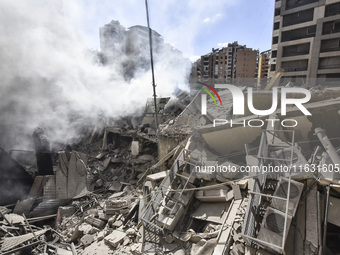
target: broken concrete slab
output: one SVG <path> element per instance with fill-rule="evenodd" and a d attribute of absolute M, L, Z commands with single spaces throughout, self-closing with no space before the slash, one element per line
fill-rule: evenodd
<path fill-rule="evenodd" d="M 58 246 L 55 252 L 56 255 L 73 255 L 72 251 L 67 250 L 59 247 Z"/>
<path fill-rule="evenodd" d="M 58 152 L 58 167 L 56 171 L 56 189 L 57 199 L 67 199 L 68 197 L 67 181 L 68 173 L 68 166 L 70 158 L 70 153 L 66 151 L 61 151 L 63 152 Z"/>
<path fill-rule="evenodd" d="M 198 242 L 198 243 L 193 245 L 191 250 L 191 254 L 198 255 L 210 255 L 212 254 L 217 243 L 217 239 L 211 239 L 207 241 L 204 239 L 203 239 Z"/>
<path fill-rule="evenodd" d="M 103 162 L 103 170 L 106 170 L 109 166 L 111 162 L 111 157 L 106 158 Z"/>
<path fill-rule="evenodd" d="M 113 232 L 104 238 L 104 240 L 105 244 L 110 245 L 114 247 L 117 247 L 117 245 L 123 243 L 124 239 L 126 236 L 127 235 L 123 232 L 118 230 L 114 230 Z"/>
<path fill-rule="evenodd" d="M 113 194 L 109 197 L 108 196 L 108 200 L 118 198 L 124 196 L 126 193 L 126 191 L 121 191 L 123 192 L 117 192 Z"/>
<path fill-rule="evenodd" d="M 195 193 L 195 197 L 199 200 L 205 202 L 225 202 L 228 192 L 228 190 L 222 189 L 209 189 L 205 190 L 200 190 Z"/>
<path fill-rule="evenodd" d="M 86 168 L 87 156 L 81 152 L 72 151 L 71 153 L 67 152 L 58 152 L 59 162 L 58 167 L 56 171 L 56 178 L 55 182 L 56 190 L 56 199 L 64 199 L 76 197 L 78 195 L 87 190 L 86 180 L 87 172 Z"/>
<path fill-rule="evenodd" d="M 146 180 L 152 181 L 155 182 L 159 181 L 165 178 L 166 176 L 169 172 L 169 170 L 165 171 L 163 171 L 152 174 L 146 176 Z"/>
<path fill-rule="evenodd" d="M 123 186 L 124 185 L 120 182 L 118 181 L 113 181 L 109 183 L 110 187 L 109 185 L 109 190 L 112 191 L 118 192 L 121 191 L 121 190 Z"/>
<path fill-rule="evenodd" d="M 86 176 L 87 172 L 85 162 L 87 161 L 87 157 L 85 154 L 73 151 L 71 155 L 68 167 L 67 184 L 68 198 L 72 198 L 81 193 L 82 191 L 87 189 L 86 182 Z"/>
<path fill-rule="evenodd" d="M 94 243 L 94 235 L 87 234 L 85 235 L 80 239 L 80 243 L 85 247 L 90 245 L 93 241 Z"/>
<path fill-rule="evenodd" d="M 102 240 L 98 242 L 93 242 L 92 244 L 88 246 L 83 250 L 81 254 L 84 255 L 99 255 L 108 254 L 112 254 L 112 247 L 108 245 L 105 245 L 105 244 L 104 240 Z"/>
<path fill-rule="evenodd" d="M 248 179 L 242 179 L 244 180 L 240 180 L 235 183 L 238 185 L 239 185 L 240 189 L 246 189 L 248 184 Z"/>
<path fill-rule="evenodd" d="M 235 184 L 230 185 L 232 186 L 232 188 L 235 201 L 236 200 L 242 199 L 242 196 L 239 185 Z"/>
<path fill-rule="evenodd" d="M 229 207 L 230 203 L 202 203 L 191 215 L 192 218 L 194 218 L 211 222 L 222 224 L 225 214 L 226 214 Z"/>
<path fill-rule="evenodd" d="M 76 208 L 73 206 L 60 206 L 58 209 L 58 215 L 59 213 L 61 217 L 66 217 L 70 216 L 76 212 Z"/>
<path fill-rule="evenodd" d="M 17 224 L 24 224 L 24 217 L 20 215 L 13 213 L 9 213 L 11 214 L 6 214 L 3 216 L 7 222 L 14 225 Z"/>
<path fill-rule="evenodd" d="M 90 217 L 87 217 L 85 218 L 85 222 L 100 229 L 101 229 L 105 226 L 105 222 L 104 221 L 94 217 L 88 216 Z"/>
<path fill-rule="evenodd" d="M 143 164 L 149 162 L 154 161 L 154 157 L 152 155 L 148 154 L 145 154 L 140 156 L 136 159 L 136 163 L 139 164 Z"/>
<path fill-rule="evenodd" d="M 42 229 L 44 230 L 35 231 L 34 233 L 30 233 L 18 236 L 8 237 L 7 237 L 3 239 L 3 243 L 1 249 L 2 252 L 4 252 L 12 249 L 22 244 L 27 241 L 31 240 L 36 237 L 38 237 L 46 233 L 49 229 Z"/>
<path fill-rule="evenodd" d="M 127 200 L 123 199 L 111 199 L 105 201 L 105 213 L 108 214 L 112 215 L 118 213 L 122 213 L 123 210 L 128 209 L 129 204 L 128 204 Z"/>
<path fill-rule="evenodd" d="M 234 222 L 237 212 L 241 205 L 242 200 L 234 200 L 228 209 L 228 211 L 225 215 L 225 218 L 223 219 L 222 226 L 220 230 L 220 233 L 217 238 L 217 244 L 215 249 L 213 255 L 216 255 L 223 254 L 226 246 L 231 234 L 233 222 Z"/>
<path fill-rule="evenodd" d="M 315 253 L 318 249 L 319 245 L 319 236 L 321 236 L 322 230 L 320 229 L 321 223 L 319 220 L 320 216 L 318 212 L 319 204 L 319 193 L 316 186 L 314 186 L 309 192 L 307 197 L 306 200 L 306 231 L 305 246 L 306 254 L 311 254 Z M 310 180 L 309 183 L 311 182 Z"/>
<path fill-rule="evenodd" d="M 225 199 L 225 201 L 229 202 L 230 201 L 233 199 L 234 199 L 234 191 L 232 190 L 228 192 L 227 193 Z"/>
<path fill-rule="evenodd" d="M 130 151 L 131 149 L 131 154 L 134 156 L 138 156 L 140 152 L 140 145 L 138 141 L 132 141 Z"/>

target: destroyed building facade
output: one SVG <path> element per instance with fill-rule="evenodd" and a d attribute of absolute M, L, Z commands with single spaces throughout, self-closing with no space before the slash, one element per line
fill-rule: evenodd
<path fill-rule="evenodd" d="M 269 78 L 270 60 L 271 54 L 271 50 L 269 50 L 259 53 L 258 66 L 257 87 L 260 88 L 264 88 L 267 83 Z"/>
<path fill-rule="evenodd" d="M 232 114 L 232 95 L 228 90 L 218 89 L 223 105 L 217 107 L 211 98 L 207 103 L 207 115 L 201 115 L 201 90 L 197 90 L 189 103 L 186 95 L 178 95 L 177 101 L 173 102 L 168 98 L 158 98 L 161 122 L 158 130 L 154 130 L 154 109 L 147 103 L 143 116 L 125 117 L 102 129 L 98 128 L 84 139 L 83 143 L 72 145 L 57 153 L 51 175 L 40 175 L 38 171 L 30 178 L 31 183 L 17 202 L 2 201 L 0 229 L 2 255 L 17 252 L 60 254 L 306 254 L 337 254 L 340 229 L 340 223 L 337 216 L 340 209 L 339 183 L 340 179 L 339 128 L 340 90 L 335 88 L 320 90 L 312 89 L 310 102 L 303 104 L 312 115 L 305 116 L 298 107 L 288 107 L 286 116 L 282 116 L 279 108 L 272 116 L 254 116 L 246 106 L 243 117 Z M 260 126 L 224 125 L 213 126 L 213 119 L 226 116 L 238 123 L 243 119 L 247 120 L 278 119 Z M 267 109 L 271 103 L 270 92 L 264 90 L 253 92 L 253 104 L 256 109 Z M 299 124 L 293 128 L 282 126 L 280 121 L 285 118 L 294 118 Z M 25 171 L 22 159 L 16 155 L 19 160 L 16 164 Z M 1 162 L 15 162 L 8 154 Z M 10 170 L 10 164 L 1 164 L 2 171 Z"/>

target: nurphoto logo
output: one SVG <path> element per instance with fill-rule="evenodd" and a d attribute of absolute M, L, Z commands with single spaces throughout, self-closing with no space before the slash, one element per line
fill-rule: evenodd
<path fill-rule="evenodd" d="M 281 92 L 280 94 L 281 96 L 281 115 L 286 117 L 287 111 L 287 105 L 295 105 L 305 116 L 309 116 L 312 114 L 302 105 L 308 102 L 311 98 L 311 94 L 309 90 L 302 88 L 280 88 Z M 220 84 L 215 84 L 215 88 L 220 89 L 227 89 L 231 92 L 232 96 L 232 102 L 233 115 L 244 115 L 245 97 L 243 91 L 238 87 L 234 85 Z M 267 116 L 273 113 L 277 110 L 278 106 L 278 92 L 279 88 L 276 87 L 272 89 L 272 104 L 270 108 L 266 110 L 261 110 L 255 109 L 253 102 L 253 88 L 249 87 L 247 89 L 247 105 L 250 112 L 255 115 L 260 116 Z M 207 90 L 202 88 L 206 93 L 201 95 L 201 115 L 207 115 L 207 94 L 213 99 L 215 105 L 217 105 L 215 99 L 211 93 Z M 253 127 L 260 127 L 264 125 L 264 120 L 260 119 L 255 119 L 251 120 L 248 120 L 248 126 Z M 281 121 L 281 126 L 288 127 L 294 127 L 297 125 L 297 121 L 293 119 L 286 119 Z M 220 125 L 229 123 L 233 126 L 232 120 L 218 119 L 214 119 L 214 128 L 216 124 Z M 214 88 L 204 83 L 199 83 L 210 89 L 216 95 L 220 102 L 222 107 L 222 101 L 220 96 Z M 300 94 L 304 94 L 304 97 L 300 98 L 288 98 L 288 93 Z M 279 119 L 265 119 L 265 121 L 271 121 L 273 126 L 275 121 L 280 121 Z M 244 124 L 245 127 L 247 125 L 245 120 L 239 123 L 233 123 L 236 124 Z M 288 122 L 293 123 L 293 124 L 288 125 Z M 253 124 L 257 122 L 257 125 Z"/>

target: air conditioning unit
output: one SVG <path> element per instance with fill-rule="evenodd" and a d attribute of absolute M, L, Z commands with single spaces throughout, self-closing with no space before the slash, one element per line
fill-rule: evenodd
<path fill-rule="evenodd" d="M 184 208 L 181 203 L 175 202 L 171 200 L 169 200 L 166 204 L 162 203 L 162 204 L 159 208 L 158 217 L 157 215 L 156 221 L 159 226 L 169 230 L 172 231 L 175 227 L 181 218 L 184 212 Z"/>
<path fill-rule="evenodd" d="M 291 180 L 290 186 L 290 190 L 288 208 L 288 214 L 292 216 L 294 216 L 303 190 L 304 184 L 293 180 Z M 282 178 L 281 176 L 278 183 L 274 193 L 274 196 L 285 198 L 287 198 L 289 180 L 286 178 Z M 273 198 L 270 206 L 280 211 L 285 213 L 286 211 L 286 200 L 279 199 Z"/>
<path fill-rule="evenodd" d="M 285 219 L 285 214 L 280 211 L 270 207 L 268 207 L 263 219 L 257 239 L 266 242 L 264 245 L 269 248 L 280 253 L 284 250 L 279 248 L 275 246 L 283 247 L 283 237 L 285 242 L 288 234 L 292 218 L 292 216 L 288 215 L 287 216 L 286 229 L 285 236 L 283 236 Z M 268 244 L 276 245 L 270 247 Z"/>

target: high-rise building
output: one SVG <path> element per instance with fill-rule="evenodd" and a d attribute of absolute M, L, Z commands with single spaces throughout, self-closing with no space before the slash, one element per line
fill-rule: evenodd
<path fill-rule="evenodd" d="M 126 52 L 129 54 L 140 54 L 149 56 L 150 55 L 149 50 L 149 31 L 148 27 L 143 26 L 139 25 L 134 25 L 136 26 L 129 27 L 126 32 Z M 152 34 L 152 40 L 153 52 L 158 53 L 161 47 L 164 46 L 164 41 L 160 34 L 157 32 L 153 30 L 151 30 Z"/>
<path fill-rule="evenodd" d="M 258 76 L 257 83 L 258 88 L 262 88 L 266 85 L 268 78 L 269 67 L 271 52 L 271 50 L 267 50 L 267 51 L 262 52 L 259 54 L 258 63 L 258 73 L 257 78 Z"/>
<path fill-rule="evenodd" d="M 254 78 L 256 70 L 256 61 L 257 51 L 246 47 L 245 45 L 239 45 L 238 42 L 228 43 L 228 46 L 221 49 L 215 49 L 213 48 L 211 53 L 201 56 L 200 75 L 200 80 L 204 82 L 213 83 L 236 83 L 237 78 Z"/>
<path fill-rule="evenodd" d="M 99 29 L 100 35 L 100 43 L 101 51 L 105 59 L 105 63 L 109 65 L 116 65 L 122 72 L 125 78 L 129 81 L 139 71 L 144 71 L 150 69 L 150 57 L 149 34 L 149 28 L 144 26 L 138 25 L 126 28 L 117 21 L 111 21 L 110 23 L 105 25 Z M 158 59 L 162 59 L 165 55 L 169 59 L 178 57 L 182 59 L 181 52 L 175 49 L 168 44 L 164 43 L 164 40 L 160 34 L 153 30 L 151 30 L 152 40 L 152 46 L 154 61 L 156 64 Z"/>
<path fill-rule="evenodd" d="M 125 50 L 125 46 L 124 42 L 126 34 L 126 28 L 119 23 L 119 21 L 116 21 L 112 20 L 111 22 L 99 28 L 100 45 L 101 51 L 105 56 L 109 62 L 110 63 L 119 57 Z"/>
<path fill-rule="evenodd" d="M 281 79 L 281 83 L 291 82 L 295 85 L 299 86 L 311 87 L 320 84 L 325 84 L 329 85 L 334 79 L 340 78 L 340 0 L 275 0 L 275 7 L 272 46 L 272 51 L 270 73 L 272 77 L 278 69 L 283 69 L 284 73 Z"/>

